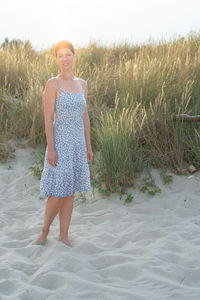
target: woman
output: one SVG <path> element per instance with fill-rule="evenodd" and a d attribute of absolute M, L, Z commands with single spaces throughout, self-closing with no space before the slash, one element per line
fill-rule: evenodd
<path fill-rule="evenodd" d="M 73 65 L 76 57 L 73 45 L 68 41 L 64 40 L 57 43 L 55 47 L 55 53 L 57 62 L 61 70 L 59 75 L 48 80 L 45 87 L 44 94 L 44 108 L 45 128 L 47 143 L 43 170 L 40 183 L 40 198 L 48 197 L 46 205 L 44 220 L 44 224 L 36 243 L 41 245 L 45 244 L 46 238 L 49 232 L 50 226 L 56 215 L 59 213 L 60 225 L 60 231 L 59 240 L 69 246 L 72 246 L 68 236 L 68 231 L 71 218 L 75 191 L 87 191 L 91 189 L 88 161 L 92 161 L 93 156 L 90 139 L 90 123 L 86 104 L 87 90 L 87 83 L 82 79 L 74 76 Z"/>

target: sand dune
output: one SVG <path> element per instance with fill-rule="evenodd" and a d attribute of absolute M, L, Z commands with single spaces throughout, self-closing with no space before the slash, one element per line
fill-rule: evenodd
<path fill-rule="evenodd" d="M 200 300 L 200 172 L 186 176 L 177 176 L 173 174 L 173 182 L 168 185 L 164 185 L 159 174 L 159 170 L 155 169 L 151 172 L 162 192 L 152 197 L 139 191 L 142 175 L 137 179 L 137 188 L 127 190 L 134 195 L 134 200 L 128 204 L 124 205 L 124 199 L 115 194 L 110 197 L 105 197 L 94 191 L 85 193 L 86 203 L 81 203 L 80 193 L 76 193 L 76 199 L 71 222 L 69 236 L 74 246 L 71 248 L 58 241 L 59 221 L 58 217 L 54 219 L 45 247 L 31 244 L 37 237 L 41 229 L 45 204 L 45 200 L 39 198 L 39 182 L 28 168 L 33 163 L 36 150 L 29 148 L 22 149 L 16 148 L 16 157 L 9 162 L 0 164 L 0 226 L 1 230 L 0 249 L 0 299 L 42 299 L 55 300 L 64 299 L 71 300 L 75 299 L 108 300 L 116 299 L 123 300 L 162 300 L 166 299 L 181 300 Z"/>

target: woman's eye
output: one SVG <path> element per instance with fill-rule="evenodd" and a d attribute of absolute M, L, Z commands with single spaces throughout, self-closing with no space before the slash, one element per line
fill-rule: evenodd
<path fill-rule="evenodd" d="M 65 56 L 61 55 L 57 56 L 60 58 L 65 57 L 70 57 L 72 55 L 69 54 Z"/>

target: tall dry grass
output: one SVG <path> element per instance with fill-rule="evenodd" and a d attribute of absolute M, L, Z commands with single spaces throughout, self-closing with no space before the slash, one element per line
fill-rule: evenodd
<path fill-rule="evenodd" d="M 199 123 L 186 124 L 181 121 L 173 122 L 172 115 L 184 113 L 193 114 L 199 114 L 200 108 L 200 36 L 192 33 L 186 37 L 168 42 L 161 42 L 156 45 L 150 43 L 145 45 L 113 44 L 106 47 L 95 43 L 90 43 L 87 48 L 78 48 L 74 72 L 76 76 L 84 78 L 88 83 L 88 108 L 91 124 L 91 139 L 94 152 L 100 150 L 99 178 L 105 181 L 108 188 L 113 189 L 118 185 L 132 185 L 134 181 L 134 174 L 148 165 L 153 165 L 159 167 L 169 167 L 179 172 L 184 161 L 194 164 L 198 168 L 200 164 L 200 148 L 198 135 L 199 129 Z M 1 132 L 0 137 L 5 136 L 9 138 L 13 136 L 28 138 L 32 144 L 38 144 L 45 140 L 42 98 L 45 84 L 49 77 L 58 75 L 59 71 L 56 63 L 52 45 L 52 48 L 42 53 L 38 53 L 29 48 L 25 49 L 18 47 L 6 47 L 0 51 L 0 90 Z M 10 96 L 19 98 L 21 102 L 13 102 Z"/>

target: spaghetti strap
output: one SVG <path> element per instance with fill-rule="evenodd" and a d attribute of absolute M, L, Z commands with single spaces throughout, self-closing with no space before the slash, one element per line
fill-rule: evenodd
<path fill-rule="evenodd" d="M 85 89 L 84 86 L 84 80 L 80 79 L 81 80 L 81 84 L 84 92 Z"/>
<path fill-rule="evenodd" d="M 61 88 L 59 81 L 57 76 L 54 78 L 56 78 L 59 88 Z"/>

